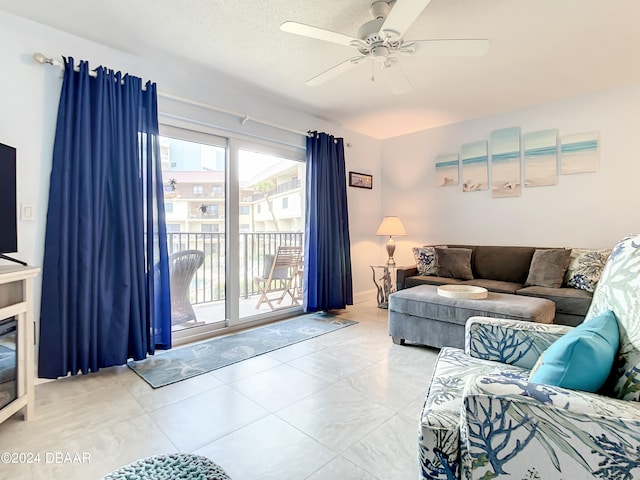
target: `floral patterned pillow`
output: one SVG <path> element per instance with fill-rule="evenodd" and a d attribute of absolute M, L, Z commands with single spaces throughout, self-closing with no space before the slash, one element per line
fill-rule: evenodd
<path fill-rule="evenodd" d="M 437 274 L 437 266 L 435 252 L 435 247 L 425 246 L 423 247 L 416 247 L 412 248 L 413 253 L 415 258 L 419 275 L 431 276 Z M 446 248 L 446 246 L 442 246 L 438 248 Z"/>
<path fill-rule="evenodd" d="M 565 284 L 570 287 L 584 290 L 593 293 L 599 280 L 606 261 L 611 253 L 611 249 L 602 250 L 572 249 L 570 258 L 570 262 L 565 277 Z"/>

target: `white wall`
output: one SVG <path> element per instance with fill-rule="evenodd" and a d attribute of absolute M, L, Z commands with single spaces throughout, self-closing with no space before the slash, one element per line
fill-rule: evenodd
<path fill-rule="evenodd" d="M 0 77 L 0 142 L 16 147 L 18 154 L 18 203 L 36 206 L 36 221 L 18 221 L 19 252 L 14 256 L 36 266 L 42 265 L 48 189 L 58 101 L 61 83 L 61 70 L 36 63 L 30 58 L 35 51 L 50 56 L 70 55 L 77 61 L 88 60 L 93 67 L 102 65 L 157 82 L 159 91 L 205 103 L 298 130 L 317 130 L 344 137 L 352 146 L 345 151 L 347 170 L 371 172 L 379 178 L 380 166 L 380 141 L 352 132 L 276 102 L 272 99 L 245 88 L 241 90 L 236 86 L 216 76 L 204 79 L 173 68 L 170 64 L 159 64 L 81 39 L 62 32 L 0 11 L 0 57 L 3 67 Z M 371 253 L 375 254 L 376 244 L 371 244 L 380 214 L 381 189 L 379 183 L 373 191 L 349 191 L 349 209 L 352 222 L 352 237 L 354 288 L 355 293 L 372 289 L 368 271 Z M 221 132 L 240 129 L 252 138 L 277 138 L 285 144 L 304 146 L 304 137 L 249 121 L 243 128 L 237 117 L 216 113 L 209 110 L 160 98 L 161 120 L 167 120 L 167 115 L 194 119 L 207 124 L 219 125 Z M 35 293 L 39 299 L 40 283 L 38 278 Z"/>
<path fill-rule="evenodd" d="M 381 155 L 381 142 L 363 142 L 356 138 L 354 141 L 346 140 L 351 143 L 351 147 L 345 147 L 347 177 L 349 170 L 373 175 L 373 186 L 372 190 L 354 187 L 347 187 L 350 230 L 351 254 L 354 288 L 354 303 L 375 298 L 375 287 L 372 281 L 370 265 L 379 264 L 387 259 L 383 241 L 374 235 L 382 218 L 380 205 L 383 186 L 382 172 L 379 159 Z"/>
<path fill-rule="evenodd" d="M 593 248 L 610 247 L 625 234 L 640 232 L 640 215 L 638 211 L 638 191 L 640 180 L 640 151 L 635 143 L 640 137 L 640 86 L 632 86 L 568 99 L 382 141 L 383 214 L 400 214 L 408 234 L 398 245 L 395 257 L 399 264 L 414 264 L 410 246 L 431 243 L 446 243 L 586 247 Z M 520 197 L 492 198 L 489 191 L 463 193 L 461 187 L 435 187 L 434 159 L 438 154 L 459 153 L 462 144 L 479 140 L 489 140 L 492 130 L 520 126 L 523 133 L 557 127 L 559 136 L 592 131 L 600 132 L 600 170 L 596 173 L 560 175 L 558 185 L 523 189 Z"/>

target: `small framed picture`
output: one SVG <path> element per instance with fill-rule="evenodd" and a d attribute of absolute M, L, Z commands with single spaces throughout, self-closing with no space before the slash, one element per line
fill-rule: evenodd
<path fill-rule="evenodd" d="M 368 189 L 372 189 L 372 185 L 373 181 L 372 175 L 354 172 L 349 172 L 349 187 L 355 187 Z"/>

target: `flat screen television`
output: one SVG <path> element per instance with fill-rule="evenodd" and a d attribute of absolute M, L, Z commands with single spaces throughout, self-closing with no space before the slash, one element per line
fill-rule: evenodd
<path fill-rule="evenodd" d="M 16 149 L 10 146 L 0 143 L 0 258 L 9 259 L 3 253 L 17 252 L 17 202 L 16 179 Z"/>

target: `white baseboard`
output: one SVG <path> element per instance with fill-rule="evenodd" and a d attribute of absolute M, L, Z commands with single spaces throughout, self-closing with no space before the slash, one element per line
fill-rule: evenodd
<path fill-rule="evenodd" d="M 354 294 L 353 298 L 354 304 L 362 303 L 364 302 L 373 300 L 376 301 L 377 295 L 377 290 L 375 289 L 371 289 L 371 290 L 359 292 Z"/>

